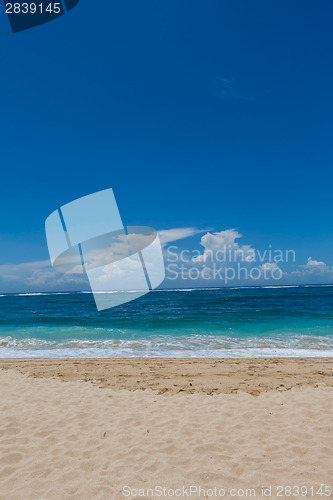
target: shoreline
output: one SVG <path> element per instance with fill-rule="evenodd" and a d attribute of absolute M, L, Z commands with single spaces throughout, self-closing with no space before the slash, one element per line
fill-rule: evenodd
<path fill-rule="evenodd" d="M 189 394 L 199 393 L 210 394 L 230 394 L 241 391 L 255 396 L 271 390 L 285 391 L 297 387 L 317 387 L 322 386 L 333 387 L 333 358 L 178 358 L 81 358 L 41 359 L 0 359 L 0 371 L 14 370 L 34 378 L 57 378 L 65 382 L 74 382 L 78 381 L 89 382 L 100 388 L 131 391 L 151 389 L 159 394 L 176 394 L 180 393 Z"/>

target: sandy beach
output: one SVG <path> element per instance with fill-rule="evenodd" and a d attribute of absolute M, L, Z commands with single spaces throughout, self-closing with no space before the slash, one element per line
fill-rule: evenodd
<path fill-rule="evenodd" d="M 74 360 L 0 360 L 0 412 L 0 498 L 4 500 L 31 499 L 98 499 L 191 497 L 196 498 L 246 497 L 259 498 L 328 498 L 333 481 L 333 361 L 329 359 L 238 359 L 220 360 L 198 359 L 116 359 Z"/>

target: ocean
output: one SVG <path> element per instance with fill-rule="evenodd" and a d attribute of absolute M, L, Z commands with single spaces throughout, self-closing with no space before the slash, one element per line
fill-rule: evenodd
<path fill-rule="evenodd" d="M 211 358 L 260 357 L 333 357 L 333 286 L 296 286 L 292 287 L 263 287 L 204 289 L 155 290 L 141 298 L 115 308 L 97 312 L 92 294 L 88 292 L 5 294 L 0 295 L 0 358 L 14 358 L 157 357 L 204 357 Z"/>

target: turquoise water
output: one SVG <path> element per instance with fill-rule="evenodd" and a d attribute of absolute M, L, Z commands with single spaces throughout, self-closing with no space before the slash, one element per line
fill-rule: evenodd
<path fill-rule="evenodd" d="M 155 291 L 139 299 L 115 308 L 100 312 L 96 310 L 92 294 L 88 292 L 31 294 L 9 294 L 0 296 L 0 358 L 47 357 L 214 357 L 333 356 L 333 286 L 303 286 L 299 287 L 265 287 Z"/>

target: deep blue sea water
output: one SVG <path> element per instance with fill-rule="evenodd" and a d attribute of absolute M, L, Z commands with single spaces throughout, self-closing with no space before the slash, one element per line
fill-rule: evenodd
<path fill-rule="evenodd" d="M 92 294 L 87 292 L 31 294 L 8 294 L 0 296 L 0 358 L 44 357 L 262 357 L 289 356 L 333 357 L 333 286 L 303 286 L 299 287 L 265 287 L 155 291 L 141 298 L 118 307 L 100 312 L 96 310 Z"/>

